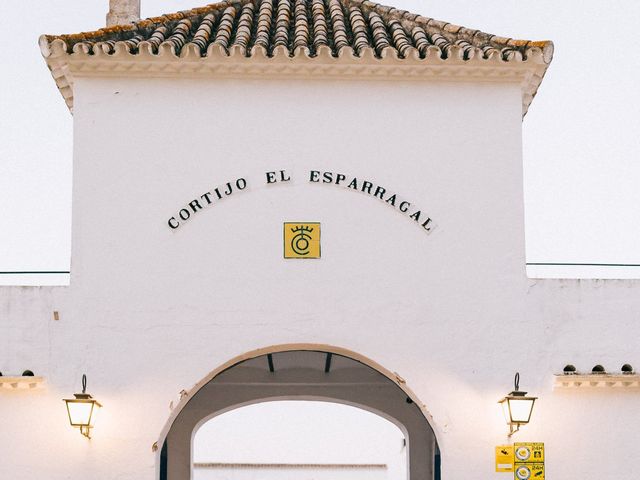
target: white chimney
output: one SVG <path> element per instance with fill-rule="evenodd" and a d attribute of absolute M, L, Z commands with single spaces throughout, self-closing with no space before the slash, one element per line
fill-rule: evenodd
<path fill-rule="evenodd" d="M 113 25 L 126 24 L 140 20 L 140 8 L 141 0 L 109 0 L 109 12 L 106 18 L 108 27 Z"/>

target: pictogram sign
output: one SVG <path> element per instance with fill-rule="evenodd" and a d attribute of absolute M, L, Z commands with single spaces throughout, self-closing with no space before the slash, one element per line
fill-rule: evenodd
<path fill-rule="evenodd" d="M 516 443 L 512 445 L 504 445 L 495 447 L 495 452 L 496 472 L 513 472 L 514 476 L 514 480 L 544 480 L 544 443 Z"/>
<path fill-rule="evenodd" d="M 320 223 L 284 222 L 284 258 L 320 258 Z"/>
<path fill-rule="evenodd" d="M 514 476 L 515 480 L 544 480 L 544 463 L 515 463 L 515 469 Z"/>
<path fill-rule="evenodd" d="M 495 456 L 496 472 L 514 472 L 514 449 L 513 445 L 503 445 L 495 447 Z"/>
<path fill-rule="evenodd" d="M 514 443 L 514 454 L 516 463 L 544 463 L 544 443 Z"/>

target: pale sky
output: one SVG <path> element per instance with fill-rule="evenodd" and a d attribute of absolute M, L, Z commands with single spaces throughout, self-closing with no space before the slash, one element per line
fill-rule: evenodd
<path fill-rule="evenodd" d="M 523 123 L 524 145 L 527 263 L 564 264 L 608 264 L 604 266 L 529 266 L 529 276 L 577 278 L 640 278 L 640 123 L 636 118 L 640 109 L 640 56 L 635 51 L 637 22 L 640 17 L 640 2 L 625 0 L 539 0 L 531 3 L 520 0 L 387 0 L 395 7 L 502 36 L 538 40 L 549 39 L 555 42 L 555 59 Z M 70 271 L 72 118 L 38 50 L 38 35 L 90 31 L 104 26 L 109 0 L 0 0 L 0 193 L 3 228 L 0 232 L 0 272 Z M 208 3 L 195 0 L 142 0 L 142 18 L 187 9 Z M 65 283 L 67 275 L 0 275 L 0 285 Z"/>

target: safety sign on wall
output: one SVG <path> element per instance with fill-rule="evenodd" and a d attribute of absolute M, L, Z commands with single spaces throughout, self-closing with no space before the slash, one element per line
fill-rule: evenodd
<path fill-rule="evenodd" d="M 496 472 L 514 472 L 514 449 L 513 445 L 504 445 L 502 446 L 497 446 L 495 454 Z"/>
<path fill-rule="evenodd" d="M 514 478 L 517 480 L 544 480 L 544 463 L 536 463 L 524 464 L 516 463 L 515 466 Z"/>
<path fill-rule="evenodd" d="M 505 445 L 496 447 L 495 451 L 496 467 L 496 472 L 514 472 L 514 480 L 544 480 L 544 443 L 516 443 L 513 445 Z"/>
<path fill-rule="evenodd" d="M 544 463 L 544 443 L 514 443 L 514 455 L 516 463 Z"/>

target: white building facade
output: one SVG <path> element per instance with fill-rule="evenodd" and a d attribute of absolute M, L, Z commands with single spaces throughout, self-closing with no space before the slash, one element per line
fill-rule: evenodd
<path fill-rule="evenodd" d="M 227 2 L 85 34 L 41 38 L 42 52 L 74 117 L 74 164 L 72 278 L 70 287 L 13 287 L 0 289 L 0 371 L 2 478 L 182 480 L 193 475 L 193 439 L 206 420 L 240 407 L 275 400 L 318 400 L 354 406 L 381 415 L 402 431 L 408 452 L 405 476 L 415 480 L 513 477 L 494 470 L 494 446 L 516 441 L 545 442 L 548 478 L 589 480 L 638 477 L 640 457 L 634 441 L 640 425 L 637 377 L 620 372 L 622 364 L 640 365 L 640 283 L 633 281 L 533 280 L 525 275 L 521 124 L 551 60 L 553 44 L 505 39 L 360 0 L 243 0 Z M 69 426 L 62 400 L 79 390 L 82 373 L 88 374 L 88 391 L 104 405 L 89 441 Z M 511 438 L 497 402 L 512 389 L 514 372 L 521 372 L 521 388 L 538 397 L 530 423 Z M 288 258 L 283 230 L 288 222 L 321 229 L 319 258 Z M 598 363 L 614 375 L 558 376 L 568 363 L 587 373 Z M 398 473 L 371 474 L 333 478 L 397 478 Z M 28 367 L 37 377 L 5 380 Z M 360 457 L 360 465 L 377 463 Z"/>

